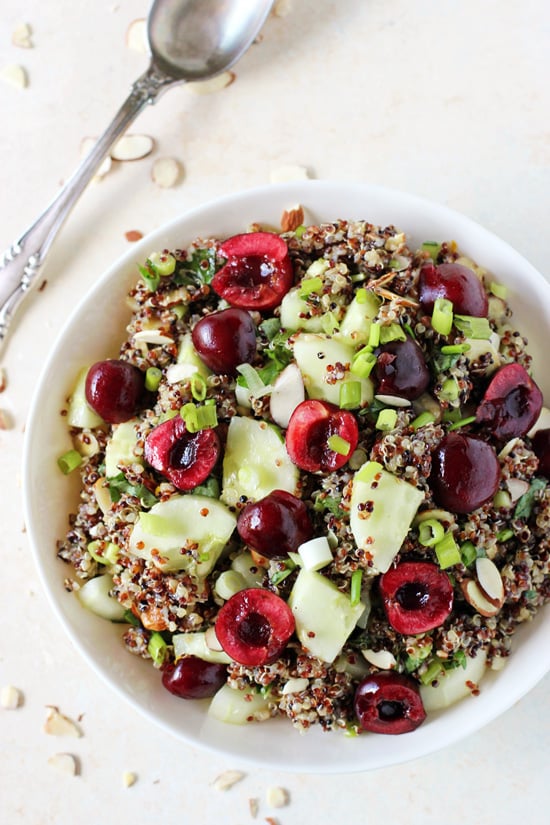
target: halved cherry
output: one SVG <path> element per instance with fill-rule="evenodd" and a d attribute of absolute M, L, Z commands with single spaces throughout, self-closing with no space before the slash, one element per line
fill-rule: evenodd
<path fill-rule="evenodd" d="M 542 392 L 523 367 L 515 362 L 500 368 L 490 382 L 476 413 L 477 422 L 486 425 L 497 439 L 508 439 L 525 435 L 538 419 L 543 403 Z"/>
<path fill-rule="evenodd" d="M 205 661 L 195 656 L 187 656 L 162 667 L 162 683 L 167 690 L 178 697 L 186 699 L 199 699 L 213 696 L 226 681 L 227 671 L 227 665 Z"/>
<path fill-rule="evenodd" d="M 393 672 L 381 672 L 366 677 L 359 684 L 355 693 L 354 708 L 360 727 L 364 730 L 376 733 L 389 734 L 400 734 L 412 731 L 425 720 L 426 714 L 416 682 L 410 676 Z"/>
<path fill-rule="evenodd" d="M 257 588 L 248 588 L 235 593 L 220 609 L 216 622 L 216 636 L 224 651 L 237 662 L 246 666 L 254 666 L 272 663 L 281 655 L 295 629 L 295 620 L 291 609 L 283 599 L 270 591 Z"/>
<path fill-rule="evenodd" d="M 359 435 L 357 422 L 353 414 L 325 401 L 309 399 L 303 402 L 296 407 L 290 419 L 286 433 L 286 448 L 291 459 L 300 469 L 312 472 L 331 472 L 340 468 L 346 463 L 356 448 Z M 339 437 L 338 449 L 334 449 L 335 443 L 329 444 L 329 439 L 335 436 Z"/>
<path fill-rule="evenodd" d="M 533 451 L 539 460 L 538 472 L 550 480 L 550 429 L 544 429 L 536 432 L 532 440 Z"/>
<path fill-rule="evenodd" d="M 377 394 L 388 395 L 414 400 L 424 393 L 429 383 L 430 377 L 422 349 L 413 339 L 407 336 L 405 341 L 395 340 L 381 346 L 377 352 L 376 376 L 378 383 Z"/>
<path fill-rule="evenodd" d="M 231 237 L 220 246 L 220 253 L 227 258 L 227 263 L 217 272 L 212 280 L 212 289 L 231 305 L 243 309 L 260 311 L 278 306 L 293 284 L 293 269 L 286 242 L 277 234 L 266 232 L 252 232 Z"/>
<path fill-rule="evenodd" d="M 421 268 L 419 279 L 419 300 L 425 310 L 431 312 L 436 298 L 443 298 L 452 302 L 454 310 L 457 314 L 461 314 L 478 317 L 487 317 L 488 311 L 488 297 L 481 281 L 474 272 L 467 267 L 456 263 L 447 263 L 439 265 L 428 263 Z"/>
<path fill-rule="evenodd" d="M 453 588 L 448 575 L 435 564 L 428 562 L 404 561 L 389 570 L 380 577 L 379 586 L 385 612 L 391 626 L 399 633 L 406 635 L 414 635 L 425 632 L 443 624 L 451 612 L 453 604 Z"/>
<path fill-rule="evenodd" d="M 180 490 L 189 490 L 194 488 L 206 479 L 216 464 L 220 450 L 220 444 L 218 436 L 214 429 L 208 428 L 191 434 L 179 414 L 153 428 L 146 438 L 144 448 L 144 457 L 149 464 L 165 476 Z"/>
<path fill-rule="evenodd" d="M 435 501 L 439 506 L 457 513 L 469 513 L 481 506 L 494 497 L 500 482 L 500 465 L 495 451 L 492 446 L 480 439 L 457 432 L 450 432 L 441 441 L 432 456 L 432 468 L 430 483 Z"/>
<path fill-rule="evenodd" d="M 242 539 L 251 547 L 266 558 L 275 558 L 287 556 L 289 552 L 295 552 L 302 543 L 312 538 L 313 528 L 305 503 L 285 490 L 275 490 L 260 500 L 247 503 L 237 519 L 237 530 Z"/>

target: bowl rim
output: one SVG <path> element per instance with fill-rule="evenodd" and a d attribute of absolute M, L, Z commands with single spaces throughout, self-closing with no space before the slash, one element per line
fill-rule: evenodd
<path fill-rule="evenodd" d="M 155 708 L 129 694 L 83 642 L 74 625 L 69 622 L 52 588 L 52 559 L 41 550 L 40 530 L 33 504 L 32 478 L 35 471 L 33 448 L 43 407 L 42 396 L 54 366 L 61 356 L 64 343 L 78 317 L 101 290 L 134 262 L 147 256 L 147 252 L 164 237 L 172 234 L 181 227 L 225 210 L 235 215 L 243 205 L 267 198 L 288 203 L 309 201 L 314 203 L 320 197 L 327 199 L 344 195 L 391 204 L 398 200 L 401 209 L 430 213 L 435 211 L 444 225 L 456 225 L 466 237 L 470 234 L 486 238 L 499 248 L 536 288 L 550 297 L 550 284 L 525 258 L 505 241 L 464 215 L 448 207 L 410 193 L 377 185 L 339 181 L 308 181 L 285 184 L 272 184 L 247 189 L 211 200 L 185 211 L 151 232 L 112 263 L 91 288 L 81 298 L 65 322 L 44 364 L 31 401 L 23 447 L 23 496 L 24 514 L 34 560 L 42 586 L 53 611 L 76 648 L 91 668 L 122 698 L 157 726 L 190 745 L 258 767 L 274 767 L 281 770 L 320 774 L 349 773 L 381 768 L 415 759 L 452 745 L 479 730 L 504 712 L 536 685 L 550 669 L 550 652 L 545 657 L 524 655 L 530 665 L 529 676 L 505 698 L 498 694 L 498 700 L 486 706 L 481 721 L 476 713 L 460 714 L 460 723 L 441 740 L 421 735 L 422 727 L 407 736 L 407 746 L 393 750 L 386 749 L 373 765 L 367 759 L 343 758 L 336 764 L 311 758 L 298 765 L 292 761 L 288 764 L 264 754 L 261 759 L 222 746 L 175 728 L 155 713 Z M 340 736 L 335 731 L 330 738 Z M 289 735 L 298 735 L 291 729 Z"/>

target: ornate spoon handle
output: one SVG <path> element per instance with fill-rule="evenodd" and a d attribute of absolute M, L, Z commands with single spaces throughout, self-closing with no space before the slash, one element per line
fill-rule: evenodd
<path fill-rule="evenodd" d="M 9 326 L 17 310 L 35 283 L 51 245 L 71 210 L 113 145 L 147 104 L 153 104 L 160 94 L 168 88 L 181 82 L 164 73 L 152 62 L 147 70 L 133 85 L 130 93 L 110 124 L 73 175 L 46 209 L 23 235 L 0 256 L 0 352 L 5 342 Z"/>

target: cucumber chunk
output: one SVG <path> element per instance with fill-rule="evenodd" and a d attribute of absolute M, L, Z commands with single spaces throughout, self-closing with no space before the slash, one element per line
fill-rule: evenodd
<path fill-rule="evenodd" d="M 113 426 L 112 435 L 106 446 L 105 455 L 105 471 L 107 479 L 113 477 L 120 473 L 119 465 L 143 464 L 143 457 L 135 455 L 135 448 L 138 440 L 137 429 L 139 423 L 138 419 L 130 419 L 130 420 Z"/>
<path fill-rule="evenodd" d="M 86 400 L 85 391 L 86 378 L 90 367 L 84 367 L 78 374 L 74 387 L 70 396 L 67 415 L 67 422 L 69 427 L 86 428 L 92 428 L 97 427 L 104 423 L 102 418 L 93 410 Z"/>
<path fill-rule="evenodd" d="M 251 500 L 258 500 L 274 490 L 281 489 L 296 495 L 299 472 L 288 456 L 284 442 L 277 428 L 265 422 L 245 417 L 235 416 L 230 421 L 223 464 L 223 478 L 221 499 L 229 506 L 235 506 L 242 495 Z"/>
<path fill-rule="evenodd" d="M 340 389 L 343 383 L 350 381 L 357 381 L 361 387 L 360 405 L 367 405 L 371 403 L 374 393 L 373 383 L 370 378 L 360 378 L 352 373 L 350 369 L 355 351 L 354 347 L 329 335 L 325 335 L 309 333 L 301 333 L 296 336 L 293 349 L 296 362 L 302 374 L 307 394 L 311 399 L 321 399 L 339 406 L 340 396 Z"/>
<path fill-rule="evenodd" d="M 374 573 L 383 573 L 387 571 L 400 548 L 409 530 L 412 521 L 420 505 L 424 499 L 424 492 L 385 470 L 376 462 L 367 461 L 355 474 L 352 483 L 350 518 L 350 527 L 358 548 L 368 552 L 374 565 L 370 570 Z"/>
<path fill-rule="evenodd" d="M 439 676 L 435 685 L 420 685 L 420 693 L 424 707 L 428 712 L 446 708 L 472 693 L 467 684 L 469 682 L 478 685 L 486 672 L 486 663 L 487 655 L 486 651 L 480 650 L 475 657 L 467 657 L 465 667 L 460 667 L 450 670 Z"/>
<path fill-rule="evenodd" d="M 123 620 L 126 610 L 110 593 L 113 587 L 113 578 L 110 574 L 105 573 L 87 581 L 76 593 L 77 597 L 83 606 L 100 617 L 115 622 Z"/>
<path fill-rule="evenodd" d="M 251 721 L 264 721 L 270 717 L 269 702 L 261 693 L 250 690 L 236 690 L 225 683 L 217 692 L 211 700 L 208 711 L 209 716 L 223 722 L 238 725 L 243 725 Z"/>
<path fill-rule="evenodd" d="M 360 300 L 356 295 L 349 305 L 336 336 L 345 342 L 354 346 L 363 345 L 368 342 L 371 322 L 377 315 L 380 307 L 381 301 L 374 293 L 363 289 Z"/>
<path fill-rule="evenodd" d="M 296 620 L 296 633 L 300 641 L 310 654 L 330 664 L 339 654 L 365 608 L 362 602 L 352 605 L 349 595 L 341 592 L 335 585 L 320 573 L 302 568 L 297 577 L 290 595 L 288 602 Z"/>
<path fill-rule="evenodd" d="M 149 512 L 143 514 L 134 526 L 129 543 L 130 553 L 153 562 L 162 571 L 186 570 L 192 575 L 200 578 L 210 574 L 236 527 L 236 518 L 223 503 L 210 497 L 192 494 L 178 495 L 154 505 Z"/>
<path fill-rule="evenodd" d="M 322 311 L 317 315 L 311 315 L 311 308 L 307 301 L 300 297 L 300 287 L 293 287 L 283 298 L 280 309 L 280 316 L 281 326 L 284 330 L 293 331 L 300 329 L 306 330 L 312 332 L 322 332 Z"/>

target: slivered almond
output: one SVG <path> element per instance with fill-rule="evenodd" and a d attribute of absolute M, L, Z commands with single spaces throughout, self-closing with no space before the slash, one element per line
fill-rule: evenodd
<path fill-rule="evenodd" d="M 60 772 L 72 776 L 78 775 L 78 764 L 76 759 L 73 755 L 66 753 L 56 753 L 48 758 L 48 764 Z"/>
<path fill-rule="evenodd" d="M 286 164 L 271 171 L 270 178 L 271 183 L 282 183 L 306 180 L 310 177 L 309 176 L 307 168 L 303 166 Z"/>
<path fill-rule="evenodd" d="M 119 139 L 111 150 L 110 154 L 112 159 L 118 161 L 133 161 L 142 159 L 148 156 L 152 151 L 154 147 L 154 140 L 150 136 L 142 134 L 128 134 Z"/>
<path fill-rule="evenodd" d="M 480 557 L 476 559 L 476 572 L 478 583 L 483 593 L 489 601 L 497 607 L 501 607 L 504 599 L 504 586 L 500 572 L 498 568 L 492 560 L 486 557 Z"/>
<path fill-rule="evenodd" d="M 187 84 L 189 89 L 194 93 L 200 95 L 215 93 L 215 92 L 220 91 L 233 83 L 236 78 L 236 74 L 231 71 L 226 71 L 204 81 L 194 81 Z"/>
<path fill-rule="evenodd" d="M 245 775 L 242 771 L 234 770 L 227 770 L 218 776 L 213 783 L 213 787 L 217 790 L 225 791 L 228 790 L 243 779 L 244 779 Z"/>
<path fill-rule="evenodd" d="M 134 785 L 137 781 L 137 777 L 135 773 L 126 770 L 123 774 L 123 781 L 124 787 L 128 788 Z"/>
<path fill-rule="evenodd" d="M 134 333 L 133 338 L 136 343 L 145 343 L 155 345 L 174 344 L 174 339 L 154 329 L 147 329 Z"/>
<path fill-rule="evenodd" d="M 16 710 L 22 703 L 22 694 L 19 689 L 11 685 L 5 685 L 0 692 L 0 703 L 1 707 L 7 710 Z"/>
<path fill-rule="evenodd" d="M 26 23 L 19 23 L 12 32 L 12 44 L 17 47 L 27 49 L 33 48 L 32 37 L 32 31 L 30 25 Z"/>
<path fill-rule="evenodd" d="M 17 88 L 22 89 L 26 88 L 29 84 L 28 76 L 25 68 L 17 64 L 11 64 L 4 67 L 0 72 L 0 78 L 11 85 Z"/>
<path fill-rule="evenodd" d="M 301 205 L 298 204 L 288 210 L 284 210 L 281 217 L 281 228 L 283 232 L 289 232 L 294 231 L 304 223 L 304 211 Z"/>
<path fill-rule="evenodd" d="M 151 174 L 153 182 L 162 188 L 170 188 L 176 185 L 182 174 L 182 167 L 177 159 L 170 157 L 165 157 L 156 159 L 153 165 Z"/>
<path fill-rule="evenodd" d="M 266 801 L 269 807 L 274 808 L 280 808 L 286 806 L 289 802 L 289 792 L 284 788 L 276 786 L 267 788 L 266 797 Z"/>
<path fill-rule="evenodd" d="M 474 579 L 466 579 L 461 582 L 461 588 L 467 602 L 481 615 L 485 617 L 490 617 L 494 616 L 499 612 L 500 608 L 492 603 L 486 596 L 481 589 L 478 584 Z"/>
<path fill-rule="evenodd" d="M 215 627 L 211 626 L 206 630 L 205 635 L 205 641 L 207 646 L 210 650 L 217 651 L 222 651 L 223 649 L 218 639 L 216 634 Z"/>
<path fill-rule="evenodd" d="M 137 52 L 144 54 L 148 54 L 147 28 L 146 19 L 144 18 L 138 18 L 130 23 L 126 32 L 125 43 L 128 48 Z"/>
<path fill-rule="evenodd" d="M 57 736 L 68 736 L 78 738 L 82 735 L 78 726 L 68 717 L 61 713 L 57 707 L 53 706 L 48 706 L 48 713 L 44 727 L 44 732 L 50 735 Z"/>
<path fill-rule="evenodd" d="M 510 494 L 511 499 L 512 503 L 516 501 L 529 490 L 529 484 L 524 480 L 512 477 L 506 480 L 506 485 Z"/>
<path fill-rule="evenodd" d="M 113 504 L 108 486 L 104 477 L 100 477 L 94 484 L 94 490 L 97 504 L 103 513 L 105 514 L 111 510 Z"/>
<path fill-rule="evenodd" d="M 369 649 L 363 649 L 361 652 L 364 658 L 371 664 L 383 670 L 389 670 L 395 667 L 396 663 L 396 660 L 393 654 L 389 651 L 384 650 L 376 651 Z"/>

